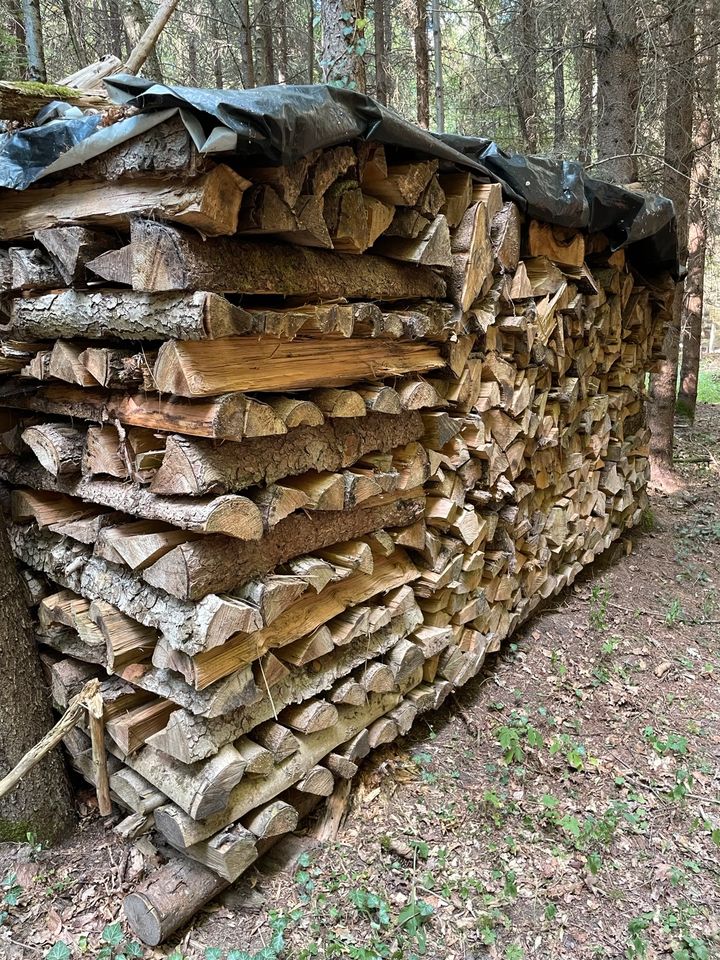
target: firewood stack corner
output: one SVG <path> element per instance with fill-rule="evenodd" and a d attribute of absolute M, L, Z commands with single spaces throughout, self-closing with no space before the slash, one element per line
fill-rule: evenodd
<path fill-rule="evenodd" d="M 110 796 L 124 817 L 115 828 L 130 839 L 151 831 L 174 855 L 125 900 L 129 922 L 146 943 L 160 943 L 297 824 L 377 747 L 407 733 L 418 714 L 438 708 L 543 600 L 560 591 L 642 516 L 649 468 L 643 378 L 660 351 L 673 288 L 667 276 L 642 277 L 606 237 L 531 219 L 474 171 L 367 140 L 337 144 L 280 167 L 252 166 L 233 153 L 212 159 L 198 153 L 178 117 L 141 136 L 23 191 L 1 191 L 0 465 L 10 536 L 37 618 L 37 635 L 55 703 L 61 711 L 90 677 L 101 677 Z M 65 740 L 73 765 L 92 784 L 100 774 L 87 730 L 75 729 Z"/>

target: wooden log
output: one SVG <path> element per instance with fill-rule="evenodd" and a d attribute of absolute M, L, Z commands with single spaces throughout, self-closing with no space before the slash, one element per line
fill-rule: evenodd
<path fill-rule="evenodd" d="M 583 265 L 585 257 L 585 241 L 583 235 L 580 231 L 555 226 L 535 220 L 530 220 L 528 232 L 528 252 L 531 257 L 537 257 L 544 256 L 556 263 L 579 267 Z"/>
<path fill-rule="evenodd" d="M 117 249 L 111 250 L 101 254 L 89 261 L 86 266 L 93 275 L 114 284 L 121 284 L 129 286 L 132 284 L 132 247 L 129 243 Z"/>
<path fill-rule="evenodd" d="M 263 839 L 291 832 L 298 824 L 298 812 L 294 807 L 282 800 L 276 800 L 261 806 L 243 819 L 243 826 L 259 839 Z"/>
<path fill-rule="evenodd" d="M 348 299 L 392 300 L 425 297 L 443 297 L 445 283 L 430 270 L 399 265 L 368 254 L 360 259 L 346 255 L 287 246 L 230 239 L 217 239 L 208 244 L 187 231 L 182 231 L 153 221 L 137 220 L 132 223 L 133 269 L 133 288 L 137 290 L 162 290 L 205 289 L 218 292 L 286 294 L 321 299 L 333 299 L 341 288 Z"/>
<path fill-rule="evenodd" d="M 14 290 L 39 290 L 56 288 L 66 286 L 64 281 L 52 260 L 42 249 L 27 249 L 19 247 L 12 247 L 8 250 L 11 271 L 10 288 Z"/>
<path fill-rule="evenodd" d="M 242 194 L 250 183 L 226 166 L 218 165 L 214 169 L 194 180 L 172 184 L 166 180 L 149 178 L 103 183 L 79 181 L 47 187 L 36 187 L 22 192 L 2 190 L 4 216 L 0 229 L 0 239 L 9 240 L 31 237 L 36 230 L 52 227 L 70 221 L 81 224 L 96 224 L 115 227 L 126 227 L 132 216 L 154 215 L 198 229 L 208 236 L 235 233 Z"/>
<path fill-rule="evenodd" d="M 189 856 L 208 867 L 226 881 L 231 882 L 238 878 L 258 857 L 257 837 L 239 822 L 220 832 L 210 839 L 196 844 L 184 851 Z M 297 821 L 297 812 L 294 817 Z"/>
<path fill-rule="evenodd" d="M 0 86 L 0 116 L 5 120 L 18 121 L 24 123 L 31 123 L 42 108 L 57 100 L 66 101 L 80 109 L 104 109 L 109 105 L 105 92 L 81 90 L 59 84 L 44 84 L 33 81 L 1 81 Z"/>
<path fill-rule="evenodd" d="M 267 572 L 279 564 L 309 551 L 317 550 L 348 537 L 360 536 L 381 528 L 405 526 L 422 516 L 424 501 L 417 498 L 417 492 L 410 491 L 381 505 L 364 504 L 349 511 L 293 515 L 275 526 L 254 548 L 249 544 L 238 550 L 239 541 L 229 538 L 204 538 L 175 548 L 142 573 L 145 581 L 181 599 L 197 599 L 209 593 L 233 590 L 251 577 Z"/>
<path fill-rule="evenodd" d="M 223 337 L 251 330 L 251 320 L 246 311 L 232 305 L 223 297 L 212 293 L 196 292 L 185 294 L 149 294 L 126 290 L 94 290 L 70 290 L 13 300 L 9 325 L 14 336 L 33 338 L 83 337 L 97 339 L 157 340 L 170 338 L 188 340 Z"/>
<path fill-rule="evenodd" d="M 332 772 L 326 766 L 316 765 L 295 785 L 296 789 L 302 792 L 311 794 L 315 796 L 326 797 L 330 796 L 334 787 L 334 778 Z"/>
<path fill-rule="evenodd" d="M 276 764 L 280 764 L 294 754 L 298 748 L 298 739 L 289 729 L 274 721 L 268 721 L 261 724 L 252 731 L 252 741 L 257 743 L 271 754 Z"/>
<path fill-rule="evenodd" d="M 453 257 L 453 262 L 449 284 L 449 296 L 464 312 L 468 311 L 474 302 L 482 292 L 486 283 L 492 274 L 493 260 L 493 253 L 490 241 L 487 208 L 483 203 L 479 202 L 469 207 L 453 236 L 451 245 Z"/>
<path fill-rule="evenodd" d="M 144 351 L 137 353 L 131 350 L 105 347 L 87 347 L 78 355 L 78 361 L 90 375 L 96 383 L 104 387 L 126 389 L 154 389 L 152 378 L 152 368 L 156 358 L 156 351 Z"/>
<path fill-rule="evenodd" d="M 214 871 L 192 860 L 178 858 L 170 861 L 124 899 L 123 908 L 126 917 L 133 930 L 144 943 L 154 946 L 158 945 L 192 918 L 203 905 L 213 899 L 229 885 L 229 881 L 219 877 Z"/>
<path fill-rule="evenodd" d="M 132 753 L 144 744 L 147 737 L 161 729 L 165 726 L 170 715 L 178 707 L 169 701 L 157 700 L 148 704 L 137 707 L 118 717 L 108 722 L 107 727 L 108 733 L 121 749 L 125 755 Z"/>
<path fill-rule="evenodd" d="M 59 226 L 45 229 L 41 228 L 35 231 L 34 237 L 46 250 L 55 264 L 66 285 L 83 284 L 86 280 L 86 266 L 89 261 L 112 249 L 116 249 L 117 242 L 113 235 L 78 226 Z"/>
<path fill-rule="evenodd" d="M 240 440 L 246 437 L 267 436 L 287 433 L 287 428 L 282 420 L 269 405 L 237 393 L 200 401 L 165 399 L 149 394 L 126 395 L 121 393 L 50 385 L 39 387 L 33 385 L 32 391 L 19 392 L 15 386 L 0 394 L 0 402 L 9 407 L 102 422 L 109 419 L 140 427 L 211 438 Z"/>
<path fill-rule="evenodd" d="M 22 432 L 22 439 L 33 452 L 44 469 L 54 476 L 80 473 L 85 441 L 84 433 L 67 424 L 47 423 L 30 426 Z"/>
<path fill-rule="evenodd" d="M 281 233 L 286 232 L 292 234 L 298 226 L 297 218 L 291 209 L 272 187 L 268 185 L 258 185 L 247 190 L 244 195 L 239 217 L 237 232 L 248 235 Z"/>
<path fill-rule="evenodd" d="M 119 482 L 113 479 L 99 480 L 92 478 L 54 477 L 39 466 L 26 466 L 9 458 L 0 458 L 0 476 L 11 483 L 26 485 L 37 491 L 65 494 L 78 498 L 76 511 L 79 517 L 87 505 L 80 505 L 83 500 L 101 504 L 151 520 L 160 520 L 183 529 L 200 532 L 219 532 L 241 539 L 261 539 L 263 532 L 262 518 L 256 505 L 246 497 L 235 495 L 217 498 L 166 498 L 154 495 L 142 486 Z"/>
<path fill-rule="evenodd" d="M 323 384 L 342 386 L 364 378 L 378 378 L 441 368 L 445 363 L 439 350 L 433 346 L 350 339 L 335 342 L 330 353 L 321 341 L 294 341 L 279 344 L 270 340 L 255 341 L 244 338 L 227 338 L 219 341 L 195 342 L 169 341 L 161 346 L 153 372 L 153 379 L 160 391 L 187 397 L 209 396 L 244 390 L 263 391 L 312 388 Z"/>
<path fill-rule="evenodd" d="M 159 806 L 166 802 L 166 798 L 164 794 L 134 771 L 125 766 L 110 775 L 109 784 L 112 792 L 118 796 L 122 802 L 137 813 L 143 815 L 151 813 Z"/>
<path fill-rule="evenodd" d="M 414 239 L 405 239 L 398 237 L 384 237 L 379 239 L 373 248 L 376 252 L 393 259 L 426 266 L 451 267 L 453 263 L 450 235 L 447 220 L 443 215 L 439 215 Z"/>
<path fill-rule="evenodd" d="M 362 177 L 362 186 L 365 193 L 390 204 L 412 206 L 416 203 L 437 170 L 438 162 L 434 160 L 413 163 L 392 165 L 387 167 L 385 176 L 380 172 L 366 165 Z"/>
<path fill-rule="evenodd" d="M 333 183 L 324 195 L 324 218 L 328 226 L 334 249 L 347 253 L 362 254 L 370 244 L 368 216 L 363 194 L 357 181 L 351 180 L 341 180 Z"/>
<path fill-rule="evenodd" d="M 93 622 L 98 626 L 106 641 L 108 654 L 107 665 L 113 672 L 117 672 L 129 663 L 139 663 L 149 660 L 157 642 L 157 632 L 120 612 L 116 607 L 102 600 L 93 600 L 89 608 L 89 615 Z"/>

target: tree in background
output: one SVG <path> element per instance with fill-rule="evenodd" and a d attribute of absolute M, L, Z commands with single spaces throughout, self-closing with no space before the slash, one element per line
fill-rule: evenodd
<path fill-rule="evenodd" d="M 708 240 L 708 218 L 711 199 L 709 194 L 711 178 L 713 135 L 715 120 L 717 89 L 717 45 L 715 38 L 720 7 L 717 0 L 705 0 L 702 13 L 696 60 L 693 151 L 690 185 L 687 274 L 681 322 L 682 346 L 682 362 L 680 374 L 679 397 L 680 411 L 694 421 L 697 396 L 703 322 L 704 285 Z"/>
<path fill-rule="evenodd" d="M 322 35 L 322 58 L 320 62 L 324 81 L 362 92 L 366 90 L 365 56 L 367 45 L 365 30 L 368 22 L 365 16 L 365 4 L 363 0 L 322 0 L 321 5 Z"/>

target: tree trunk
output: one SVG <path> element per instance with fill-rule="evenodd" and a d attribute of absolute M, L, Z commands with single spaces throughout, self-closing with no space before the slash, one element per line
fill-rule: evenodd
<path fill-rule="evenodd" d="M 629 183 L 637 181 L 636 138 L 639 103 L 639 39 L 634 6 L 626 0 L 597 0 L 596 13 L 597 115 L 597 159 L 605 161 L 597 167 L 598 174 L 605 179 L 618 183 Z"/>
<path fill-rule="evenodd" d="M 665 165 L 664 192 L 674 202 L 677 224 L 679 261 L 682 267 L 686 262 L 688 249 L 688 224 L 689 178 L 691 168 L 693 95 L 694 37 L 694 4 L 690 2 L 672 7 L 669 25 L 670 33 L 670 51 L 668 68 L 665 125 Z M 680 327 L 683 299 L 683 283 L 678 283 L 676 287 L 671 320 L 666 335 L 664 346 L 665 359 L 657 373 L 653 375 L 651 385 L 652 404 L 650 410 L 651 441 L 650 448 L 651 461 L 656 481 L 662 486 L 672 469 L 675 407 L 676 399 Z"/>
<path fill-rule="evenodd" d="M 289 64 L 289 49 L 287 9 L 284 3 L 279 7 L 280 27 L 280 44 L 279 57 L 278 82 L 283 83 L 287 83 L 290 69 Z"/>
<path fill-rule="evenodd" d="M 242 70 L 242 82 L 245 89 L 253 88 L 256 84 L 253 59 L 251 25 L 250 17 L 249 0 L 239 0 L 239 8 L 240 22 L 239 26 L 240 32 L 240 38 Z"/>
<path fill-rule="evenodd" d="M 436 128 L 438 132 L 444 132 L 445 127 L 444 106 L 444 91 L 442 57 L 442 38 L 439 0 L 432 0 L 432 17 L 434 60 Z"/>
<path fill-rule="evenodd" d="M 199 86 L 198 60 L 198 36 L 196 32 L 192 27 L 188 27 L 188 46 L 187 50 L 188 54 L 188 82 L 190 86 Z"/>
<path fill-rule="evenodd" d="M 87 58 L 82 48 L 77 31 L 75 27 L 75 17 L 69 0 L 62 0 L 62 7 L 70 41 L 75 57 L 78 69 L 83 68 L 87 62 Z"/>
<path fill-rule="evenodd" d="M 323 78 L 325 82 L 355 90 L 364 93 L 366 88 L 364 53 L 365 49 L 364 29 L 365 21 L 365 0 L 321 0 L 321 9 L 323 44 L 322 60 Z M 352 28 L 352 33 L 345 34 L 347 28 Z"/>
<path fill-rule="evenodd" d="M 314 83 L 315 69 L 315 21 L 314 4 L 313 0 L 308 0 L 307 27 L 307 61 L 308 83 Z"/>
<path fill-rule="evenodd" d="M 22 0 L 22 7 L 27 59 L 27 70 L 29 79 L 43 83 L 47 81 L 40 6 L 39 0 Z"/>
<path fill-rule="evenodd" d="M 593 126 L 593 96 L 594 74 L 593 51 L 590 45 L 591 39 L 591 32 L 582 27 L 579 31 L 577 51 L 575 57 L 578 80 L 579 105 L 578 122 L 578 157 L 581 163 L 586 164 L 590 163 L 592 154 Z"/>
<path fill-rule="evenodd" d="M 712 150 L 717 79 L 717 47 L 712 41 L 717 26 L 718 0 L 706 0 L 702 16 L 703 28 L 696 68 L 698 73 L 695 108 L 695 129 L 693 139 L 693 163 L 691 173 L 688 248 L 688 271 L 685 283 L 686 296 L 681 320 L 682 338 L 682 358 L 678 407 L 693 422 L 695 414 L 702 337 L 704 292 L 704 277 L 707 245 L 709 188 L 711 178 Z"/>
<path fill-rule="evenodd" d="M 376 86 L 375 93 L 376 98 L 382 105 L 387 105 L 388 101 L 389 83 L 386 54 L 387 44 L 385 30 L 385 0 L 374 0 L 375 58 Z"/>
<path fill-rule="evenodd" d="M 132 55 L 136 51 L 148 28 L 148 22 L 142 5 L 141 0 L 124 0 L 123 15 L 123 20 L 128 40 L 128 45 Z M 125 65 L 126 72 L 138 72 L 146 61 L 147 67 L 144 72 L 150 79 L 162 81 L 162 73 L 154 42 L 149 49 L 142 59 L 135 57 L 131 64 L 130 57 Z"/>
<path fill-rule="evenodd" d="M 537 15 L 533 0 L 519 0 L 519 20 L 517 32 L 516 77 L 515 83 L 518 94 L 518 104 L 520 108 L 518 117 L 524 142 L 524 149 L 529 153 L 537 153 L 539 145 L 537 109 L 538 99 L 537 60 L 538 56 Z"/>
<path fill-rule="evenodd" d="M 43 677 L 22 586 L 13 559 L 4 520 L 0 519 L 0 597 L 2 601 L 2 616 L 0 620 L 0 671 L 3 681 L 0 691 L 0 776 L 4 776 L 12 770 L 23 755 L 41 739 L 54 723 L 49 694 Z M 33 833 L 40 841 L 53 841 L 74 827 L 75 817 L 70 790 L 61 755 L 56 749 L 49 754 L 23 778 L 18 787 L 0 801 L 0 841 L 24 841 L 28 833 Z"/>
<path fill-rule="evenodd" d="M 554 114 L 553 142 L 554 152 L 558 155 L 562 155 L 565 145 L 566 104 L 564 70 L 564 42 L 565 24 L 554 18 L 552 26 L 552 42 L 551 63 L 553 72 Z"/>
<path fill-rule="evenodd" d="M 215 85 L 217 89 L 222 89 L 224 85 L 222 62 L 222 50 L 220 41 L 219 18 L 218 4 L 214 1 L 211 8 L 212 15 L 210 22 L 211 37 L 213 42 L 212 47 L 213 73 Z"/>
<path fill-rule="evenodd" d="M 258 15 L 259 27 L 262 49 L 262 69 L 263 83 L 268 86 L 276 83 L 276 77 L 274 47 L 274 21 L 278 12 L 272 8 L 269 0 L 261 0 Z"/>
<path fill-rule="evenodd" d="M 417 122 L 422 126 L 428 129 L 430 120 L 429 103 L 429 62 L 427 16 L 427 0 L 416 0 L 416 23 L 414 33 L 416 74 Z"/>

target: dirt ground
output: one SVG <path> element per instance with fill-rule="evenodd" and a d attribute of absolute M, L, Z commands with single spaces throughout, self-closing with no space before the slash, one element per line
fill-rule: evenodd
<path fill-rule="evenodd" d="M 121 898 L 152 865 L 154 851 L 146 839 L 133 848 L 121 842 L 95 814 L 90 794 L 81 795 L 82 826 L 75 839 L 49 852 L 30 844 L 0 848 L 0 876 L 7 876 L 0 925 L 0 957 L 199 958 L 210 960 L 303 960 L 311 957 L 388 958 L 589 960 L 595 958 L 706 960 L 720 953 L 720 409 L 701 407 L 694 430 L 678 429 L 678 460 L 686 488 L 672 496 L 655 495 L 644 523 L 620 544 L 615 564 L 597 566 L 525 627 L 441 713 L 423 717 L 411 735 L 379 751 L 362 770 L 348 817 L 334 844 L 322 847 L 307 836 L 293 839 L 268 863 L 261 863 L 163 950 L 143 950 L 112 923 L 121 917 Z"/>

